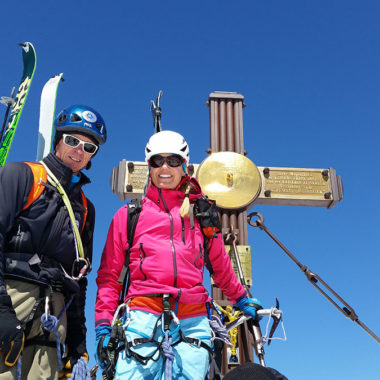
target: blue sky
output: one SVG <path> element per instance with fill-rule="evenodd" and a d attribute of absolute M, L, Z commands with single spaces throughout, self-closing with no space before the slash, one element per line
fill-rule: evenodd
<path fill-rule="evenodd" d="M 208 110 L 204 105 L 210 93 L 218 90 L 235 91 L 245 96 L 244 123 L 245 148 L 250 159 L 258 166 L 321 168 L 333 167 L 342 178 L 344 187 L 344 200 L 333 209 L 283 206 L 256 206 L 252 209 L 264 215 L 266 224 L 303 264 L 320 276 L 354 308 L 360 319 L 379 335 L 380 254 L 378 232 L 380 228 L 378 167 L 380 82 L 380 4 L 376 1 L 329 0 L 311 1 L 227 1 L 157 2 L 97 1 L 69 0 L 62 2 L 32 1 L 2 3 L 0 79 L 0 96 L 8 96 L 13 86 L 18 86 L 22 71 L 20 42 L 31 41 L 37 50 L 37 67 L 28 98 L 8 157 L 9 161 L 35 159 L 37 144 L 40 94 L 44 83 L 53 75 L 63 72 L 65 80 L 60 86 L 57 102 L 57 111 L 71 104 L 79 103 L 91 105 L 102 114 L 107 124 L 109 140 L 96 157 L 89 175 L 93 181 L 85 192 L 95 204 L 97 212 L 93 271 L 90 275 L 87 310 L 88 326 L 88 349 L 92 358 L 94 350 L 93 317 L 96 291 L 95 278 L 108 227 L 113 215 L 122 204 L 110 190 L 109 180 L 112 168 L 122 159 L 142 161 L 145 143 L 154 131 L 148 102 L 162 89 L 163 128 L 176 130 L 188 139 L 192 163 L 202 162 L 209 146 Z M 279 298 L 288 339 L 266 348 L 266 363 L 282 372 L 291 380 L 354 380 L 380 377 L 378 371 L 379 345 L 356 324 L 343 316 L 310 285 L 294 263 L 261 231 L 248 227 L 252 255 L 254 284 L 253 293 L 268 307 L 274 304 L 275 297 Z"/>

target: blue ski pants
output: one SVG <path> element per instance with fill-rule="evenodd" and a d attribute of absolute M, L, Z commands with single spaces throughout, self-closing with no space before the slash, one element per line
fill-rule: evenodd
<path fill-rule="evenodd" d="M 176 324 L 172 321 L 169 327 L 172 339 L 172 348 L 175 355 L 172 367 L 172 379 L 204 380 L 209 371 L 209 354 L 208 350 L 200 346 L 196 346 L 182 341 L 176 344 L 180 339 L 179 331 Z M 165 370 L 166 362 L 158 350 L 154 355 L 153 359 L 149 360 L 146 364 L 142 364 L 133 357 L 128 358 L 124 350 L 120 354 L 117 362 L 115 380 L 126 379 L 131 379 L 158 380 L 165 379 Z M 156 332 L 154 338 L 155 341 L 162 341 L 164 334 L 162 324 L 162 318 L 152 313 L 136 310 L 130 311 L 130 322 L 125 330 L 126 340 L 130 341 L 134 338 L 151 338 L 156 321 L 159 319 Z M 184 336 L 200 339 L 211 348 L 211 331 L 208 319 L 207 317 L 194 317 L 180 320 L 180 328 Z M 157 345 L 152 342 L 147 342 L 130 348 L 135 352 L 145 357 L 153 354 L 157 350 Z"/>

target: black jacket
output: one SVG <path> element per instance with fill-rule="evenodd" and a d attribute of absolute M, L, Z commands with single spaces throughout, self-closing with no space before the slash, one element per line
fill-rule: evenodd
<path fill-rule="evenodd" d="M 67 312 L 68 330 L 66 341 L 70 356 L 81 356 L 86 350 L 86 333 L 84 309 L 87 284 L 87 279 L 83 278 L 77 282 L 69 279 L 65 276 L 61 266 L 70 276 L 76 255 L 71 222 L 61 196 L 53 186 L 47 184 L 41 196 L 27 209 L 23 210 L 34 181 L 33 175 L 29 166 L 23 162 L 11 162 L 0 168 L 0 286 L 4 285 L 4 278 L 11 278 L 28 281 L 43 285 L 52 285 L 55 289 L 60 289 L 68 301 L 70 295 L 75 294 L 74 299 Z M 82 173 L 79 183 L 69 190 L 73 172 L 53 154 L 49 154 L 43 161 L 55 175 L 65 190 L 69 198 L 80 230 L 83 224 L 84 208 L 80 191 L 82 186 L 90 182 L 88 178 Z M 88 212 L 85 225 L 81 235 L 85 256 L 91 263 L 95 212 L 93 204 L 88 200 Z M 37 253 L 41 262 L 36 264 L 28 262 Z"/>

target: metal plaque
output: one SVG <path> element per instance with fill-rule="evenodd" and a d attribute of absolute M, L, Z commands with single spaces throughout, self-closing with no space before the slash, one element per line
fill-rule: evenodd
<path fill-rule="evenodd" d="M 251 252 L 251 247 L 247 245 L 238 245 L 237 248 L 238 254 L 240 261 L 245 281 L 245 285 L 252 286 L 252 275 Z M 236 261 L 235 256 L 232 245 L 225 245 L 225 248 L 230 257 L 231 263 L 237 277 L 239 279 L 239 275 Z"/>
<path fill-rule="evenodd" d="M 336 176 L 334 169 L 314 169 L 292 168 L 264 167 L 258 167 L 262 180 L 262 186 L 259 197 L 256 199 L 255 204 L 268 204 L 310 206 L 324 206 L 331 207 L 343 198 L 343 191 L 340 177 Z"/>
<path fill-rule="evenodd" d="M 233 152 L 219 152 L 213 153 L 202 162 L 199 167 L 196 176 L 201 186 L 204 193 L 211 199 L 215 200 L 218 207 L 229 209 L 236 209 L 243 208 L 253 202 L 259 194 L 261 186 L 261 179 L 259 171 L 253 162 L 243 155 Z"/>

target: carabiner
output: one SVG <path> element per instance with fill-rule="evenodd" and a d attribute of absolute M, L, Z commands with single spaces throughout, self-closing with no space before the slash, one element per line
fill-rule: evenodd
<path fill-rule="evenodd" d="M 79 257 L 75 259 L 72 266 L 71 276 L 74 280 L 78 281 L 89 273 L 91 269 L 91 266 L 86 258 Z M 78 264 L 82 261 L 84 264 L 79 271 L 79 272 L 78 276 L 74 275 L 77 273 L 75 273 L 77 269 L 76 264 Z"/>

